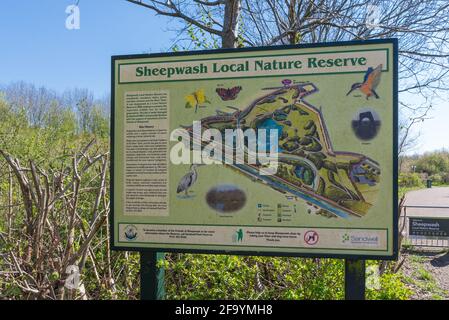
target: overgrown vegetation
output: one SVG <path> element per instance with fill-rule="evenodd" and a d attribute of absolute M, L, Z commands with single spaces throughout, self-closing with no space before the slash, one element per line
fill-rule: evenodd
<path fill-rule="evenodd" d="M 400 187 L 424 187 L 424 180 L 428 179 L 432 180 L 432 184 L 436 186 L 449 184 L 449 152 L 445 150 L 441 150 L 439 151 L 429 152 L 419 155 L 414 155 L 401 157 L 401 173 L 399 181 Z"/>
<path fill-rule="evenodd" d="M 167 271 L 167 297 L 174 299 L 310 299 L 319 300 L 344 298 L 344 261 L 339 259 L 313 259 L 258 257 L 244 257 L 221 255 L 192 255 L 170 255 L 163 265 Z M 380 288 L 367 289 L 367 299 L 391 299 L 402 300 L 410 298 L 411 292 L 403 283 L 401 275 L 389 271 L 382 274 L 379 280 Z M 370 261 L 367 265 L 378 265 L 377 261 Z"/>
<path fill-rule="evenodd" d="M 424 185 L 423 181 L 419 174 L 415 173 L 400 173 L 399 178 L 399 182 L 398 182 L 400 187 L 410 188 L 417 187 L 423 187 Z"/>
<path fill-rule="evenodd" d="M 441 179 L 443 179 L 445 183 L 449 183 L 449 152 L 442 150 L 444 151 L 438 151 L 426 153 L 422 155 L 417 157 L 416 160 L 412 161 L 412 165 L 416 166 L 416 172 L 423 172 L 428 174 L 431 178 L 437 176 L 435 175 L 440 175 Z"/>

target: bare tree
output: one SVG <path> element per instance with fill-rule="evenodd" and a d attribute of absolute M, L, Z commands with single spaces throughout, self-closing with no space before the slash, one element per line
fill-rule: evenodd
<path fill-rule="evenodd" d="M 33 126 L 44 126 L 46 115 L 51 106 L 56 104 L 60 106 L 60 102 L 59 98 L 55 92 L 44 87 L 37 88 L 35 85 L 21 81 L 19 82 L 12 83 L 6 86 L 1 90 L 4 94 L 12 109 L 17 112 L 25 111 L 29 124 Z"/>
<path fill-rule="evenodd" d="M 6 163 L 9 168 L 9 182 L 12 189 L 13 176 L 18 187 L 21 200 L 19 204 L 13 205 L 10 200 L 8 206 L 23 208 L 24 218 L 20 225 L 25 230 L 13 229 L 10 222 L 7 233 L 0 232 L 0 254 L 2 261 L 0 272 L 3 281 L 10 283 L 22 291 L 22 297 L 30 299 L 58 299 L 75 298 L 73 290 L 67 290 L 68 269 L 75 266 L 81 274 L 88 258 L 97 277 L 98 285 L 110 285 L 112 291 L 111 272 L 103 274 L 110 278 L 105 281 L 98 276 L 97 267 L 98 262 L 93 251 L 92 244 L 100 229 L 104 227 L 109 211 L 109 202 L 107 198 L 107 190 L 108 154 L 91 152 L 95 141 L 91 141 L 88 145 L 72 156 L 71 166 L 65 167 L 60 170 L 45 170 L 37 165 L 31 159 L 26 166 L 4 150 L 0 150 L 1 164 Z M 89 222 L 80 214 L 83 198 L 87 194 L 94 195 L 94 200 L 91 204 L 91 214 Z M 85 287 L 82 282 L 77 286 L 79 298 L 87 299 Z M 9 210 L 10 219 L 18 220 L 20 216 L 12 217 Z M 108 267 L 112 264 L 108 256 Z"/>
<path fill-rule="evenodd" d="M 37 87 L 32 84 L 21 81 L 0 87 L 0 95 L 4 95 L 6 101 L 14 113 L 23 113 L 26 117 L 30 126 L 39 127 L 59 126 L 69 114 L 75 116 L 76 128 L 78 132 L 89 133 L 95 133 L 96 121 L 101 120 L 107 120 L 109 117 L 110 108 L 109 104 L 110 96 L 106 95 L 99 99 L 95 99 L 94 94 L 88 89 L 75 88 L 64 92 L 60 94 L 45 87 Z"/>
<path fill-rule="evenodd" d="M 152 0 L 148 1 L 134 0 L 125 0 L 127 1 L 149 9 L 160 15 L 177 18 L 186 23 L 202 30 L 213 36 L 218 36 L 221 40 L 222 48 L 233 48 L 237 46 L 238 40 L 238 23 L 240 18 L 241 4 L 241 0 L 219 0 L 215 1 L 201 0 L 184 1 L 186 0 L 174 1 L 166 1 Z M 186 27 L 181 30 L 185 31 Z"/>
<path fill-rule="evenodd" d="M 422 1 L 413 0 L 405 1 L 365 0 L 275 0 L 257 1 L 243 0 L 242 18 L 245 22 L 244 38 L 253 45 L 290 44 L 353 40 L 362 40 L 395 37 L 399 39 L 399 60 L 400 66 L 399 75 L 400 85 L 399 92 L 417 93 L 428 96 L 442 90 L 447 91 L 449 87 L 447 83 L 449 70 L 448 66 L 449 50 L 448 34 L 449 28 L 449 2 L 436 0 Z"/>
<path fill-rule="evenodd" d="M 401 158 L 406 153 L 413 150 L 417 147 L 419 137 L 419 133 L 413 132 L 413 128 L 419 123 L 429 119 L 428 114 L 432 108 L 431 104 L 419 107 L 413 106 L 412 107 L 402 103 L 401 102 L 403 109 L 409 109 L 411 114 L 406 113 L 406 114 L 402 116 L 399 122 L 399 135 L 398 154 Z M 401 164 L 398 166 L 401 167 Z"/>

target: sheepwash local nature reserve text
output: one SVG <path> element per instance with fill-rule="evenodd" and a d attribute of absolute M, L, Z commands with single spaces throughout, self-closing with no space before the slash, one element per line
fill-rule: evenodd
<path fill-rule="evenodd" d="M 119 63 L 119 83 L 151 82 L 187 80 L 258 77 L 262 76 L 281 76 L 294 75 L 366 72 L 367 68 L 382 65 L 382 71 L 387 71 L 389 67 L 388 49 L 368 49 L 357 51 L 344 51 L 302 54 L 278 54 L 270 56 L 253 54 L 245 56 L 236 53 L 233 57 L 211 58 L 207 55 L 199 55 L 194 59 L 185 59 L 181 56 L 172 56 L 164 61 L 164 57 L 148 57 L 132 63 Z"/>
<path fill-rule="evenodd" d="M 279 61 L 274 59 L 269 61 L 263 60 L 254 60 L 252 66 L 248 60 L 241 63 L 230 63 L 230 64 L 214 62 L 210 71 L 206 64 L 202 63 L 193 65 L 174 67 L 159 67 L 153 68 L 146 66 L 136 67 L 136 77 L 148 76 L 157 76 L 161 75 L 170 78 L 175 75 L 186 74 L 206 74 L 210 72 L 215 73 L 237 72 L 264 71 L 302 69 L 303 67 L 303 61 L 299 60 L 287 61 Z M 343 66 L 366 66 L 367 62 L 366 57 L 326 59 L 319 59 L 315 57 L 311 57 L 307 59 L 307 68 L 311 69 L 316 68 L 345 67 Z"/>

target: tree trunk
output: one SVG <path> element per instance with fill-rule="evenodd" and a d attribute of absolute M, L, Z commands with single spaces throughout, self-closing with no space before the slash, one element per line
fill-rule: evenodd
<path fill-rule="evenodd" d="M 288 5 L 288 19 L 289 23 L 288 27 L 291 31 L 288 35 L 290 45 L 291 44 L 296 44 L 297 32 L 292 30 L 298 29 L 297 28 L 296 23 L 297 16 L 296 18 L 296 10 L 295 12 L 296 6 L 296 0 L 291 0 Z"/>
<path fill-rule="evenodd" d="M 13 173 L 11 168 L 9 168 L 9 180 L 8 199 L 8 238 L 10 241 L 11 237 L 12 222 L 13 208 Z"/>
<path fill-rule="evenodd" d="M 240 0 L 226 0 L 225 6 L 225 10 L 223 26 L 222 43 L 222 48 L 233 48 L 237 47 L 238 41 L 238 22 L 240 14 L 240 10 L 241 6 L 240 4 Z"/>

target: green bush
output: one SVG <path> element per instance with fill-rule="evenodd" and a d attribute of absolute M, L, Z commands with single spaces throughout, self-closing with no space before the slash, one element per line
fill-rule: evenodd
<path fill-rule="evenodd" d="M 342 299 L 344 295 L 343 285 L 344 271 L 344 265 L 342 260 L 328 259 L 310 259 L 259 257 L 246 257 L 223 255 L 193 255 L 189 254 L 183 255 L 169 255 L 165 263 L 167 299 Z"/>
<path fill-rule="evenodd" d="M 404 283 L 401 274 L 386 273 L 380 277 L 380 289 L 367 290 L 367 298 L 371 300 L 406 300 L 411 298 L 412 292 Z"/>
<path fill-rule="evenodd" d="M 442 172 L 431 175 L 430 177 L 429 177 L 432 181 L 434 185 L 444 185 L 449 184 L 449 173 Z"/>
<path fill-rule="evenodd" d="M 435 151 L 437 152 L 427 153 L 419 157 L 419 158 L 415 163 L 416 167 L 416 171 L 421 172 L 425 172 L 432 175 L 443 172 L 449 172 L 449 153 L 445 151 Z"/>
<path fill-rule="evenodd" d="M 444 173 L 440 174 L 442 175 L 442 183 L 447 185 L 448 183 L 449 185 L 449 172 Z"/>
<path fill-rule="evenodd" d="M 399 186 L 402 187 L 419 187 L 423 186 L 423 182 L 420 177 L 417 173 L 401 173 L 399 177 Z"/>
<path fill-rule="evenodd" d="M 429 175 L 429 179 L 431 179 L 433 184 L 436 185 L 444 184 L 443 183 L 443 178 L 441 174 L 434 174 L 430 176 Z"/>
<path fill-rule="evenodd" d="M 344 299 L 344 260 L 335 259 L 284 258 L 262 257 L 252 257 L 216 255 L 169 254 L 163 264 L 166 269 L 166 290 L 168 299 L 262 299 L 337 300 Z M 380 288 L 367 290 L 367 299 L 392 299 L 399 300 L 408 298 L 411 292 L 404 284 L 400 275 L 387 273 L 380 277 Z M 369 264 L 377 265 L 378 261 L 370 261 Z"/>

